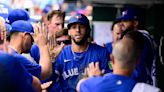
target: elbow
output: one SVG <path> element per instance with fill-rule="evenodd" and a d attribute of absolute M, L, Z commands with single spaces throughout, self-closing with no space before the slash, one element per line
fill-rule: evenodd
<path fill-rule="evenodd" d="M 37 92 L 41 92 L 42 91 L 41 86 L 40 80 L 36 77 L 35 76 L 31 76 L 33 77 L 32 85 L 35 91 Z"/>

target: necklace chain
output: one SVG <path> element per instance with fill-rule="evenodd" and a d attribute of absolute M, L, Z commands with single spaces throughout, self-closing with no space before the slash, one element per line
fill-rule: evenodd
<path fill-rule="evenodd" d="M 85 56 L 85 52 L 88 50 L 89 46 L 90 45 L 88 45 L 84 52 L 80 53 L 78 54 L 80 55 L 76 55 L 79 53 L 75 54 L 77 53 L 73 51 L 72 46 L 71 49 L 73 55 L 73 58 L 74 60 L 83 58 Z"/>

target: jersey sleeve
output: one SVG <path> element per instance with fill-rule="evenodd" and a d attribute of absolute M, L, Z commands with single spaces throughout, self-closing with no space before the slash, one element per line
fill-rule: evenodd
<path fill-rule="evenodd" d="M 18 59 L 15 58 L 7 54 L 1 54 L 0 57 L 0 88 L 1 92 L 34 92 L 34 90 L 32 86 L 32 80 L 33 82 L 32 76 L 26 69 L 18 60 Z"/>
<path fill-rule="evenodd" d="M 80 92 L 95 92 L 96 90 L 96 86 L 99 82 L 99 77 L 92 77 L 88 79 L 81 83 L 80 88 Z"/>
<path fill-rule="evenodd" d="M 109 73 L 113 71 L 112 70 L 110 63 L 111 65 L 111 61 L 110 60 L 108 51 L 106 49 L 105 47 L 103 51 L 101 55 L 100 53 L 101 57 L 100 55 L 102 61 L 100 63 L 100 67 L 101 69 L 105 69 L 105 73 Z"/>
<path fill-rule="evenodd" d="M 40 53 L 39 48 L 35 43 L 34 45 L 32 45 L 30 52 L 31 57 L 39 64 L 40 57 Z"/>
<path fill-rule="evenodd" d="M 12 77 L 14 81 L 13 83 L 16 85 L 17 85 L 17 89 L 20 90 L 22 90 L 22 92 L 34 92 L 34 90 L 32 86 L 32 82 L 33 80 L 32 76 L 25 68 L 25 67 L 17 62 L 16 64 L 15 62 L 15 69 L 14 67 L 15 70 L 13 74 L 14 74 Z"/>
<path fill-rule="evenodd" d="M 22 56 L 18 54 L 14 55 L 18 60 L 27 70 L 27 71 L 38 78 L 40 78 L 41 72 L 41 66 L 38 64 L 32 62 L 25 57 Z"/>

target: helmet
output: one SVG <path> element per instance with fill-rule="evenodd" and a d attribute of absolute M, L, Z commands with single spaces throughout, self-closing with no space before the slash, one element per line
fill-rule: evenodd
<path fill-rule="evenodd" d="M 68 22 L 68 26 L 67 24 L 68 30 L 70 28 L 72 24 L 77 23 L 83 24 L 86 25 L 90 30 L 89 20 L 88 19 L 85 15 L 78 13 L 79 14 L 75 14 L 73 17 L 72 16 Z"/>

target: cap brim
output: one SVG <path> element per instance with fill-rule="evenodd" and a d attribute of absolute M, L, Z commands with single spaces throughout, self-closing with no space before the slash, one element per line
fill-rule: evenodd
<path fill-rule="evenodd" d="M 31 18 L 27 21 L 32 22 L 36 23 L 40 21 L 39 20 L 32 18 Z"/>

